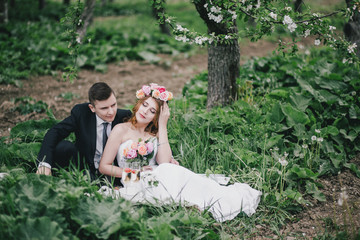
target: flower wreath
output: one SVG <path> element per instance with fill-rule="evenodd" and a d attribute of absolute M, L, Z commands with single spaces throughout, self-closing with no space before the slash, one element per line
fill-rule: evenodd
<path fill-rule="evenodd" d="M 163 101 L 168 101 L 173 99 L 173 95 L 172 92 L 166 90 L 166 88 L 155 83 L 151 83 L 148 85 L 143 85 L 141 89 L 136 92 L 136 95 L 137 99 L 141 99 L 147 96 L 150 96 L 156 99 L 159 99 Z"/>

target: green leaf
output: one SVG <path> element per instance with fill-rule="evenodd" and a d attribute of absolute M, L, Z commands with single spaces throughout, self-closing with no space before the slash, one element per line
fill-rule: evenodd
<path fill-rule="evenodd" d="M 266 150 L 269 149 L 278 143 L 279 141 L 284 135 L 277 135 L 273 136 L 266 140 L 266 144 L 265 148 Z"/>
<path fill-rule="evenodd" d="M 315 180 L 317 178 L 318 174 L 314 172 L 307 168 L 302 168 L 297 165 L 294 165 L 289 171 L 293 172 L 294 173 L 300 178 L 305 179 L 309 178 Z"/>
<path fill-rule="evenodd" d="M 288 98 L 290 93 L 288 92 L 290 91 L 284 88 L 281 89 L 276 89 L 269 93 L 267 96 L 271 98 L 278 99 L 286 99 Z"/>
<path fill-rule="evenodd" d="M 296 124 L 303 124 L 305 125 L 310 122 L 310 120 L 306 114 L 296 109 L 289 104 L 287 104 L 281 106 L 282 111 L 286 117 L 287 122 L 288 126 L 293 126 Z"/>
<path fill-rule="evenodd" d="M 348 85 L 346 83 L 342 82 L 342 78 L 339 80 L 330 79 L 326 79 L 322 78 L 322 79 L 317 78 L 315 81 L 318 83 L 321 88 L 327 89 L 333 91 L 337 91 L 341 90 L 346 89 Z M 334 77 L 335 75 L 336 74 L 332 75 Z M 319 81 L 316 81 L 317 80 Z"/>
<path fill-rule="evenodd" d="M 355 105 L 351 105 L 349 111 L 349 115 L 350 119 L 356 119 L 360 118 L 360 109 L 359 107 Z"/>
<path fill-rule="evenodd" d="M 342 102 L 341 101 L 341 99 L 339 99 L 339 97 L 333 94 L 326 90 L 322 89 L 317 92 L 317 97 L 320 102 L 325 102 L 330 105 L 338 101 Z"/>
<path fill-rule="evenodd" d="M 319 171 L 319 176 L 322 176 L 327 174 L 334 173 L 336 169 L 334 169 L 334 168 L 330 161 L 325 161 L 327 162 L 322 163 L 319 168 L 318 173 Z"/>
<path fill-rule="evenodd" d="M 34 141 L 41 142 L 48 129 L 54 125 L 59 121 L 52 119 L 43 119 L 39 120 L 31 120 L 20 123 L 19 123 L 14 127 L 11 129 L 10 136 L 13 138 L 20 138 L 22 141 L 27 142 L 32 142 Z"/>
<path fill-rule="evenodd" d="M 303 198 L 301 193 L 297 191 L 293 190 L 289 188 L 287 188 L 283 193 L 285 196 L 289 198 L 294 200 L 300 204 L 304 204 L 303 205 L 307 204 L 311 204 L 311 203 Z"/>
<path fill-rule="evenodd" d="M 298 124 L 294 125 L 294 130 L 293 135 L 297 136 L 299 139 L 305 136 L 306 132 L 305 127 L 303 124 Z"/>
<path fill-rule="evenodd" d="M 273 107 L 270 114 L 267 116 L 269 121 L 270 120 L 273 123 L 278 123 L 282 122 L 285 117 L 285 116 L 282 111 L 281 108 L 280 104 L 279 103 L 275 103 Z"/>
<path fill-rule="evenodd" d="M 86 63 L 88 59 L 88 57 L 84 55 L 80 54 L 82 55 L 78 55 L 76 59 L 76 63 L 78 67 L 83 67 Z"/>
<path fill-rule="evenodd" d="M 315 97 L 316 100 L 316 95 L 317 95 L 315 90 L 308 81 L 305 80 L 300 78 L 297 78 L 297 81 L 301 88 L 306 91 L 310 93 L 311 95 Z"/>
<path fill-rule="evenodd" d="M 330 125 L 332 126 L 328 126 L 324 129 L 325 131 L 323 132 L 327 135 L 329 134 L 333 136 L 337 136 L 339 134 L 339 130 L 334 126 Z"/>
<path fill-rule="evenodd" d="M 354 141 L 354 139 L 358 137 L 358 133 L 357 135 L 356 131 L 352 130 L 350 130 L 347 134 L 345 129 L 340 129 L 340 132 L 344 137 L 352 142 Z"/>
<path fill-rule="evenodd" d="M 357 164 L 351 163 L 345 163 L 344 166 L 348 168 L 354 172 L 357 176 L 359 179 L 360 177 L 360 170 L 359 166 L 355 165 Z"/>
<path fill-rule="evenodd" d="M 41 216 L 43 217 L 32 218 L 30 217 L 25 219 L 25 222 L 21 223 L 15 227 L 18 229 L 16 230 L 17 239 L 55 239 L 53 240 L 62 239 L 69 239 L 64 233 L 61 226 L 50 218 L 46 216 Z"/>
<path fill-rule="evenodd" d="M 336 169 L 340 169 L 341 164 L 345 161 L 345 157 L 344 154 L 332 153 L 330 152 L 328 156 L 330 157 L 332 163 Z"/>
<path fill-rule="evenodd" d="M 15 143 L 11 144 L 9 148 L 8 149 L 9 152 L 12 156 L 12 158 L 16 158 L 26 160 L 26 162 L 30 163 L 34 163 L 36 159 L 36 157 L 40 149 L 41 145 L 42 144 L 37 142 L 33 142 L 31 143 L 21 143 L 19 144 Z"/>
<path fill-rule="evenodd" d="M 290 93 L 290 103 L 299 110 L 303 112 L 305 111 L 312 99 L 311 97 L 305 97 L 304 95 L 296 93 L 292 93 L 291 95 Z"/>
<path fill-rule="evenodd" d="M 137 222 L 140 221 L 139 214 L 132 211 L 131 208 L 131 203 L 127 201 L 104 201 L 100 202 L 96 199 L 92 198 L 85 198 L 83 202 L 71 213 L 71 219 L 78 223 L 81 228 L 89 234 L 94 235 L 98 238 L 105 239 L 109 239 L 110 236 L 116 232 L 123 232 L 124 234 L 137 228 Z"/>
<path fill-rule="evenodd" d="M 99 72 L 103 72 L 102 73 L 106 72 L 108 68 L 107 65 L 108 64 L 102 64 L 98 63 L 100 64 L 95 64 L 95 70 Z"/>
<path fill-rule="evenodd" d="M 141 51 L 137 53 L 139 54 L 138 55 L 144 60 L 151 63 L 158 63 L 161 59 L 161 58 L 151 52 L 147 51 Z"/>
<path fill-rule="evenodd" d="M 307 181 L 306 184 L 306 189 L 308 193 L 312 194 L 314 198 L 318 200 L 323 202 L 326 201 L 326 197 L 325 196 L 318 188 L 314 182 Z"/>

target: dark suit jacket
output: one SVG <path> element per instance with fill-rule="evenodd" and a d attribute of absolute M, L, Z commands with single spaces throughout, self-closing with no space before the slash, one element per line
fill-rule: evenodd
<path fill-rule="evenodd" d="M 75 105 L 71 111 L 71 115 L 51 128 L 45 135 L 38 157 L 38 161 L 43 161 L 52 165 L 54 157 L 54 151 L 58 143 L 70 135 L 74 131 L 76 138 L 75 146 L 77 147 L 81 161 L 85 160 L 88 165 L 91 172 L 95 173 L 94 158 L 96 147 L 96 115 L 92 112 L 88 106 L 89 102 Z M 112 124 L 112 129 L 117 124 L 123 122 L 124 118 L 130 117 L 132 111 L 118 109 L 116 116 Z"/>

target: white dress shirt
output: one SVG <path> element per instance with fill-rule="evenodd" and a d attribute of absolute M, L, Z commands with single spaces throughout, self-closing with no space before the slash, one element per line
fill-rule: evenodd
<path fill-rule="evenodd" d="M 96 115 L 96 124 L 97 128 L 96 133 L 96 148 L 94 158 L 94 165 L 97 170 L 99 167 L 100 160 L 103 152 L 103 123 L 106 122 Z M 109 136 L 111 131 L 111 122 L 107 122 L 109 123 L 107 126 L 107 136 Z"/>

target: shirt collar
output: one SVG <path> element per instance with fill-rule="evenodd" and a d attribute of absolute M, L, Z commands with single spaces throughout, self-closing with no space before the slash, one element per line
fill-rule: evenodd
<path fill-rule="evenodd" d="M 105 122 L 107 121 L 105 121 L 102 119 L 96 114 L 96 120 L 97 126 L 99 126 L 103 124 Z M 113 122 L 107 122 L 110 123 L 110 124 Z"/>

